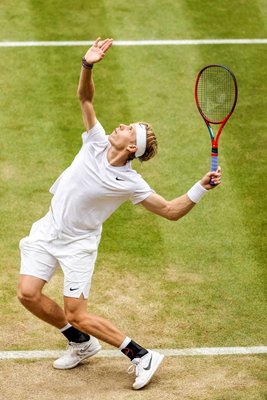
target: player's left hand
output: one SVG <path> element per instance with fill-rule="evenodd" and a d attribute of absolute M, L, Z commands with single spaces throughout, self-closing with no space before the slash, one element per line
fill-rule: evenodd
<path fill-rule="evenodd" d="M 221 182 L 221 169 L 219 166 L 218 169 L 214 172 L 209 172 L 201 179 L 200 184 L 207 190 L 213 189 L 214 188 L 218 186 Z M 211 186 L 210 182 L 214 183 Z"/>
<path fill-rule="evenodd" d="M 96 63 L 100 61 L 104 58 L 105 54 L 112 45 L 113 43 L 113 39 L 108 38 L 102 41 L 100 37 L 98 37 L 94 43 L 92 47 L 91 46 L 87 52 L 86 51 L 85 58 L 87 63 L 92 64 Z"/>

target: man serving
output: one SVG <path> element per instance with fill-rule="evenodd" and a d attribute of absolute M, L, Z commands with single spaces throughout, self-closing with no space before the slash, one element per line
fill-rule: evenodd
<path fill-rule="evenodd" d="M 93 108 L 94 86 L 92 71 L 94 64 L 102 60 L 112 45 L 112 38 L 101 41 L 99 37 L 83 57 L 78 90 L 84 124 L 86 130 L 82 135 L 82 146 L 72 163 L 59 177 L 49 190 L 53 195 L 49 212 L 42 218 L 33 224 L 29 235 L 20 241 L 21 257 L 21 265 L 18 295 L 20 302 L 37 317 L 59 329 L 69 342 L 67 353 L 53 363 L 54 369 L 71 369 L 83 360 L 96 354 L 101 348 L 98 339 L 119 348 L 131 361 L 137 374 L 132 388 L 139 389 L 148 384 L 163 359 L 163 354 L 144 348 L 118 329 L 113 323 L 99 316 L 87 312 L 87 302 L 103 223 L 121 204 L 130 199 L 133 204 L 142 204 L 147 210 L 165 218 L 176 221 L 188 213 L 207 191 L 219 185 L 221 176 L 219 168 L 216 172 L 209 172 L 185 194 L 169 202 L 152 190 L 147 182 L 132 168 L 131 162 L 135 157 L 142 161 L 147 161 L 155 155 L 157 150 L 157 139 L 150 124 L 143 122 L 121 124 L 108 136 L 97 119 Z M 54 301 L 43 294 L 43 287 L 52 277 L 60 264 L 64 274 L 64 312 Z"/>

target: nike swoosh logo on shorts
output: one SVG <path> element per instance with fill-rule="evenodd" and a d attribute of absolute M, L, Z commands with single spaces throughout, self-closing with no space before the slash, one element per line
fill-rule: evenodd
<path fill-rule="evenodd" d="M 119 181 L 126 181 L 124 179 L 120 179 L 119 177 L 116 177 L 116 180 Z"/>
<path fill-rule="evenodd" d="M 145 370 L 149 370 L 151 368 L 152 358 L 152 354 L 149 362 L 146 368 L 145 366 L 143 369 Z"/>
<path fill-rule="evenodd" d="M 70 291 L 74 291 L 80 289 L 78 288 L 70 288 Z"/>

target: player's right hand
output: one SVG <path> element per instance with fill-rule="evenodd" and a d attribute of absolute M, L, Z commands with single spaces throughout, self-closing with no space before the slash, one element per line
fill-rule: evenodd
<path fill-rule="evenodd" d="M 218 186 L 221 182 L 221 169 L 219 166 L 218 169 L 214 172 L 209 172 L 201 179 L 200 184 L 207 190 L 213 189 L 214 187 Z M 211 184 L 212 182 L 212 186 Z"/>
<path fill-rule="evenodd" d="M 104 58 L 105 54 L 113 44 L 113 39 L 109 38 L 106 39 L 102 41 L 100 37 L 98 37 L 94 43 L 92 47 L 91 46 L 84 56 L 85 58 L 87 63 L 92 64 L 96 63 L 100 61 Z"/>

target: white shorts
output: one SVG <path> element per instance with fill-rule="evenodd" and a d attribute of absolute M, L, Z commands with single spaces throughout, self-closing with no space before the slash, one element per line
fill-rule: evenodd
<path fill-rule="evenodd" d="M 21 261 L 21 265 L 20 274 L 34 276 L 48 282 L 60 264 L 64 274 L 64 296 L 78 298 L 83 294 L 84 298 L 87 299 L 89 294 L 95 262 L 97 255 L 97 251 L 101 236 L 100 234 L 94 235 L 71 236 L 59 231 L 54 224 L 52 216 L 50 212 L 33 224 L 29 235 L 20 241 Z"/>

